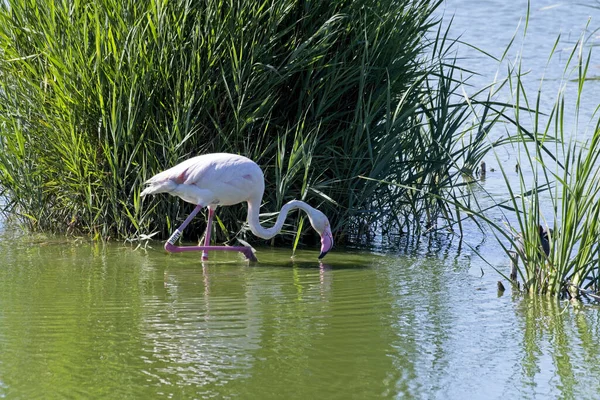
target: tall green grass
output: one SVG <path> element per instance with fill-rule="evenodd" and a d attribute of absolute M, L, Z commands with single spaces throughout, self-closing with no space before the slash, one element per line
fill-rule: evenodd
<path fill-rule="evenodd" d="M 454 199 L 451 204 L 473 216 L 492 233 L 513 263 L 511 276 L 500 271 L 519 288 L 527 292 L 568 298 L 586 296 L 599 301 L 600 281 L 600 139 L 600 106 L 594 110 L 592 121 L 580 121 L 581 101 L 588 75 L 591 53 L 591 48 L 585 52 L 585 39 L 583 35 L 567 58 L 564 68 L 564 81 L 551 109 L 547 110 L 542 107 L 542 97 L 548 95 L 543 89 L 543 79 L 534 97 L 525 88 L 521 60 L 514 63 L 504 84 L 508 84 L 514 99 L 512 116 L 508 111 L 502 113 L 507 128 L 506 137 L 493 146 L 508 194 L 506 198 L 494 198 L 495 206 L 482 208 L 475 197 L 470 204 Z M 505 147 L 518 154 L 519 176 L 515 183 L 510 171 L 503 167 L 500 152 Z M 575 98 L 566 99 L 564 83 L 570 80 L 577 88 Z M 567 112 L 574 113 L 574 126 L 567 126 L 565 121 Z M 547 232 L 548 254 L 544 249 L 544 239 L 540 233 L 540 228 Z M 561 41 L 560 36 L 555 43 L 550 60 Z M 497 220 L 498 209 L 504 216 L 502 223 Z"/>
<path fill-rule="evenodd" d="M 452 95 L 455 66 L 444 64 L 446 35 L 441 31 L 434 43 L 424 37 L 438 22 L 432 15 L 440 0 L 355 1 L 190 1 L 180 0 L 60 2 L 51 0 L 10 0 L 0 5 L 0 194 L 7 199 L 3 211 L 34 229 L 92 235 L 99 238 L 126 237 L 157 231 L 164 238 L 191 209 L 181 201 L 161 195 L 142 203 L 138 195 L 143 182 L 154 174 L 191 156 L 212 152 L 242 153 L 260 163 L 266 174 L 265 212 L 273 212 L 291 198 L 301 198 L 322 209 L 331 219 L 338 241 L 376 231 L 384 220 L 391 230 L 417 232 L 440 214 L 450 216 L 447 206 L 430 196 L 415 196 L 357 176 L 414 182 L 436 193 L 448 184 L 448 160 L 472 156 L 471 143 L 457 142 L 457 124 L 464 120 L 465 102 L 456 103 Z M 230 207 L 219 210 L 219 240 L 243 228 L 245 208 Z M 204 228 L 198 220 L 186 233 L 195 238 Z"/>
<path fill-rule="evenodd" d="M 564 68 L 564 81 L 553 105 L 549 110 L 543 109 L 543 79 L 534 97 L 527 91 L 521 60 L 509 64 L 506 78 L 470 95 L 463 91 L 464 102 L 456 101 L 456 94 L 465 86 L 462 81 L 451 79 L 453 74 L 441 73 L 430 93 L 435 93 L 436 103 L 415 114 L 423 122 L 419 129 L 437 133 L 431 137 L 438 139 L 446 134 L 452 139 L 439 141 L 454 146 L 446 147 L 431 143 L 427 147 L 436 154 L 429 161 L 443 160 L 439 175 L 424 174 L 432 181 L 419 181 L 392 176 L 390 180 L 374 180 L 402 193 L 408 199 L 420 198 L 425 200 L 415 203 L 428 210 L 412 209 L 415 216 L 430 216 L 428 209 L 435 211 L 428 225 L 462 234 L 462 224 L 467 220 L 474 222 L 486 236 L 492 236 L 507 255 L 506 267 L 491 266 L 525 292 L 578 299 L 583 296 L 600 301 L 600 171 L 600 105 L 594 110 L 592 122 L 580 121 L 581 101 L 590 66 L 591 48 L 585 52 L 585 36 L 582 36 L 567 58 Z M 487 196 L 484 183 L 477 177 L 476 164 L 484 158 L 495 157 L 506 188 L 507 197 Z M 503 158 L 506 151 L 517 154 L 519 174 L 515 182 L 513 165 L 510 170 L 505 167 Z M 575 97 L 567 99 L 564 91 L 567 80 L 575 84 L 577 89 Z M 575 126 L 566 126 L 566 113 L 574 113 Z M 512 95 L 512 101 L 497 102 L 498 96 L 506 96 L 507 88 Z M 514 38 L 498 61 L 504 62 L 514 42 Z M 555 43 L 549 62 L 561 42 L 560 36 Z M 488 134 L 494 126 L 497 132 L 494 141 Z M 504 127 L 505 135 L 498 135 L 498 127 Z M 420 158 L 414 154 L 410 154 L 413 163 Z M 547 231 L 547 239 L 540 234 L 540 229 Z M 450 72 L 462 71 L 454 65 Z"/>
<path fill-rule="evenodd" d="M 527 107 L 532 109 L 533 123 L 530 129 L 525 129 L 524 117 L 517 111 L 515 118 L 518 128 L 511 141 L 519 144 L 522 153 L 521 162 L 530 167 L 534 178 L 530 181 L 520 174 L 519 188 L 507 187 L 511 196 L 511 206 L 515 211 L 522 244 L 516 246 L 519 258 L 524 262 L 517 271 L 526 291 L 563 296 L 578 296 L 589 291 L 596 292 L 600 290 L 600 246 L 598 239 L 600 232 L 600 120 L 597 111 L 590 129 L 584 129 L 579 118 L 581 97 L 585 86 L 591 53 L 584 54 L 584 41 L 583 36 L 568 59 L 565 70 L 569 77 L 574 72 L 577 91 L 574 107 L 576 125 L 572 128 L 565 125 L 565 113 L 570 111 L 563 92 L 559 93 L 552 109 L 545 113 L 540 106 L 541 89 L 531 105 L 524 91 L 520 71 L 516 71 L 512 78 L 517 104 L 527 101 Z M 549 255 L 544 254 L 540 247 L 540 239 L 537 232 L 539 224 L 553 230 L 549 238 Z"/>

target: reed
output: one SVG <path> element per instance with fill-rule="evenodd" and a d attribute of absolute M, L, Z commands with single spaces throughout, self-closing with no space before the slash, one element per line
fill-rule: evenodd
<path fill-rule="evenodd" d="M 519 191 L 513 197 L 512 206 L 517 211 L 518 225 L 523 233 L 519 254 L 524 266 L 518 269 L 519 275 L 527 291 L 563 296 L 578 296 L 585 291 L 597 292 L 600 288 L 599 283 L 600 248 L 597 239 L 600 234 L 599 218 L 600 214 L 600 175 L 599 171 L 600 143 L 600 119 L 597 114 L 590 130 L 581 129 L 579 120 L 580 102 L 589 65 L 590 56 L 583 53 L 584 44 L 583 37 L 570 56 L 565 71 L 576 70 L 577 94 L 575 109 L 576 125 L 571 132 L 564 122 L 566 106 L 564 93 L 559 93 L 552 109 L 542 118 L 539 95 L 534 106 L 532 131 L 522 128 L 521 115 L 515 117 L 519 128 L 512 139 L 520 144 L 524 154 L 521 160 L 529 165 L 533 174 L 533 180 L 529 183 L 521 174 Z M 548 254 L 541 250 L 542 241 L 537 233 L 539 224 L 551 229 L 548 239 Z M 522 85 L 518 74 L 516 74 L 516 100 L 527 98 L 521 95 Z"/>
<path fill-rule="evenodd" d="M 267 189 L 263 209 L 273 212 L 291 198 L 303 198 L 330 216 L 338 242 L 381 228 L 381 220 L 397 231 L 416 231 L 440 214 L 451 217 L 445 204 L 428 196 L 415 196 L 357 176 L 414 182 L 437 194 L 448 185 L 448 162 L 463 157 L 480 159 L 481 153 L 459 140 L 458 125 L 466 117 L 464 100 L 455 104 L 453 67 L 444 63 L 447 36 L 441 31 L 434 42 L 424 36 L 440 22 L 431 17 L 440 0 L 348 1 L 258 1 L 178 0 L 61 2 L 52 0 L 9 0 L 0 4 L 0 194 L 7 199 L 2 210 L 35 230 L 88 234 L 98 238 L 130 237 L 157 231 L 164 238 L 189 210 L 190 205 L 162 195 L 142 202 L 138 196 L 143 182 L 153 174 L 194 155 L 212 152 L 239 152 L 257 161 L 265 171 Z M 229 239 L 229 232 L 242 232 L 246 212 L 240 206 L 221 209 L 217 239 Z M 200 218 L 186 233 L 195 239 L 204 228 Z M 290 233 L 302 230 L 301 221 L 292 221 Z M 471 138 L 481 145 L 480 133 Z"/>
<path fill-rule="evenodd" d="M 563 86 L 550 110 L 542 109 L 543 80 L 535 96 L 530 96 L 525 89 L 521 62 L 517 61 L 509 70 L 507 81 L 513 95 L 514 103 L 512 116 L 506 110 L 503 114 L 507 136 L 493 145 L 494 153 L 507 146 L 518 154 L 519 172 L 516 184 L 498 157 L 500 169 L 509 195 L 505 198 L 494 198 L 494 205 L 483 208 L 475 197 L 468 203 L 455 200 L 451 203 L 462 211 L 476 217 L 494 236 L 514 264 L 510 276 L 500 271 L 519 288 L 528 292 L 559 297 L 587 297 L 600 301 L 600 246 L 597 239 L 600 234 L 600 117 L 596 108 L 591 124 L 580 122 L 581 98 L 587 80 L 591 51 L 584 53 L 585 39 L 583 34 L 566 61 L 564 81 L 573 80 L 578 88 L 573 111 L 568 110 Z M 569 127 L 565 122 L 566 112 L 575 112 L 573 127 Z M 499 210 L 504 217 L 502 223 L 491 215 L 498 215 Z M 559 46 L 560 36 L 555 43 L 554 50 Z M 549 62 L 555 53 L 549 55 Z"/>
<path fill-rule="evenodd" d="M 568 111 L 563 86 L 550 110 L 542 109 L 543 80 L 534 97 L 526 91 L 521 61 L 511 62 L 506 78 L 470 95 L 463 94 L 464 102 L 448 101 L 464 84 L 448 78 L 453 74 L 441 73 L 437 88 L 429 91 L 437 101 L 416 115 L 424 121 L 420 129 L 435 133 L 434 138 L 447 134 L 450 139 L 440 143 L 454 143 L 455 148 L 440 148 L 428 161 L 444 160 L 444 166 L 439 170 L 441 175 L 424 175 L 434 181 L 417 181 L 399 177 L 376 181 L 402 193 L 408 199 L 422 198 L 416 204 L 438 212 L 431 214 L 414 208 L 413 216 L 434 216 L 427 225 L 456 233 L 462 238 L 462 225 L 468 220 L 475 223 L 484 235 L 492 236 L 507 255 L 506 270 L 489 265 L 512 282 L 518 290 L 557 297 L 586 297 L 600 301 L 600 205 L 600 107 L 596 108 L 591 123 L 580 124 L 581 98 L 588 76 L 591 51 L 584 53 L 584 35 L 567 58 L 564 81 L 573 80 L 578 87 L 573 111 Z M 489 196 L 476 173 L 476 164 L 487 156 L 495 156 L 506 187 L 507 196 L 503 198 Z M 505 168 L 500 154 L 507 150 L 518 155 L 518 180 L 513 181 L 514 172 Z M 495 98 L 509 88 L 513 101 L 499 103 Z M 506 133 L 491 141 L 488 132 L 503 126 Z M 575 127 L 568 127 L 565 123 L 566 112 L 575 112 Z M 549 63 L 560 42 L 559 36 L 549 57 Z M 514 41 L 510 42 L 499 63 L 503 62 Z M 461 146 L 457 145 L 463 138 L 470 138 Z M 454 63 L 451 71 L 461 71 Z M 508 259 L 513 263 L 509 274 Z M 413 162 L 419 158 L 412 153 Z M 427 147 L 436 150 L 436 144 Z"/>

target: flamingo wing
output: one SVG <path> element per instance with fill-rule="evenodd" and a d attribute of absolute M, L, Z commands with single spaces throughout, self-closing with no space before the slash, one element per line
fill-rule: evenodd
<path fill-rule="evenodd" d="M 167 193 L 177 196 L 190 203 L 208 205 L 231 205 L 246 201 L 259 195 L 261 199 L 264 189 L 264 178 L 262 172 L 256 163 L 243 156 L 223 153 L 217 153 L 198 156 L 187 160 L 150 178 L 146 183 L 148 187 L 141 193 L 141 197 L 148 194 Z"/>

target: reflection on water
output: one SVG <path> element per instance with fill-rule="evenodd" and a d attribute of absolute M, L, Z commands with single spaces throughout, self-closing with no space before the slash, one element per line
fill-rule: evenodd
<path fill-rule="evenodd" d="M 244 263 L 190 263 L 189 259 L 167 267 L 164 273 L 164 292 L 159 296 L 153 295 L 144 320 L 149 334 L 145 342 L 160 355 L 161 372 L 176 377 L 177 387 L 191 386 L 192 393 L 219 396 L 224 393 L 253 395 L 263 398 L 279 398 L 283 390 L 300 398 L 335 396 L 345 392 L 373 396 L 382 390 L 381 382 L 388 378 L 387 391 L 394 394 L 394 370 L 391 359 L 386 355 L 392 350 L 390 343 L 394 336 L 391 327 L 382 324 L 381 320 L 390 308 L 387 296 L 377 294 L 376 281 L 361 279 L 372 262 L 361 266 L 361 260 L 349 266 L 344 262 L 332 265 L 304 261 L 289 263 L 289 252 L 272 252 L 260 265 L 249 267 Z M 348 380 L 347 376 L 363 376 L 357 381 Z M 358 292 L 352 289 L 358 284 L 363 288 Z M 346 279 L 337 281 L 336 275 Z"/>
<path fill-rule="evenodd" d="M 466 256 L 387 256 L 338 250 L 319 265 L 315 252 L 300 252 L 292 262 L 289 250 L 258 249 L 261 263 L 251 266 L 233 254 L 215 254 L 210 262 L 202 263 L 196 254 L 167 255 L 161 250 L 137 251 L 118 245 L 105 246 L 41 240 L 3 239 L 0 245 L 0 398 L 68 397 L 124 398 L 128 397 L 219 398 L 427 398 L 574 397 L 588 398 L 600 390 L 599 378 L 592 367 L 600 362 L 599 309 L 592 306 L 576 308 L 552 300 L 496 294 L 494 274 L 483 274 Z"/>
<path fill-rule="evenodd" d="M 519 316 L 523 321 L 524 336 L 521 345 L 522 356 L 521 360 L 522 370 L 519 377 L 523 385 L 536 389 L 537 394 L 550 396 L 552 392 L 545 386 L 545 382 L 551 382 L 567 394 L 575 394 L 582 387 L 586 387 L 590 394 L 600 392 L 600 377 L 594 367 L 600 357 L 600 349 L 597 344 L 600 331 L 599 308 L 591 309 L 577 304 L 574 309 L 566 309 L 567 304 L 544 298 L 533 297 L 521 304 L 517 311 Z M 584 351 L 577 351 L 577 349 L 587 349 Z"/>

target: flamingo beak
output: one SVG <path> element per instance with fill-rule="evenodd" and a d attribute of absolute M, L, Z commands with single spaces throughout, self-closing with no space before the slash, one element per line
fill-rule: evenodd
<path fill-rule="evenodd" d="M 318 258 L 321 259 L 330 251 L 334 244 L 331 230 L 328 224 L 327 225 L 327 226 L 321 235 L 321 252 Z"/>

